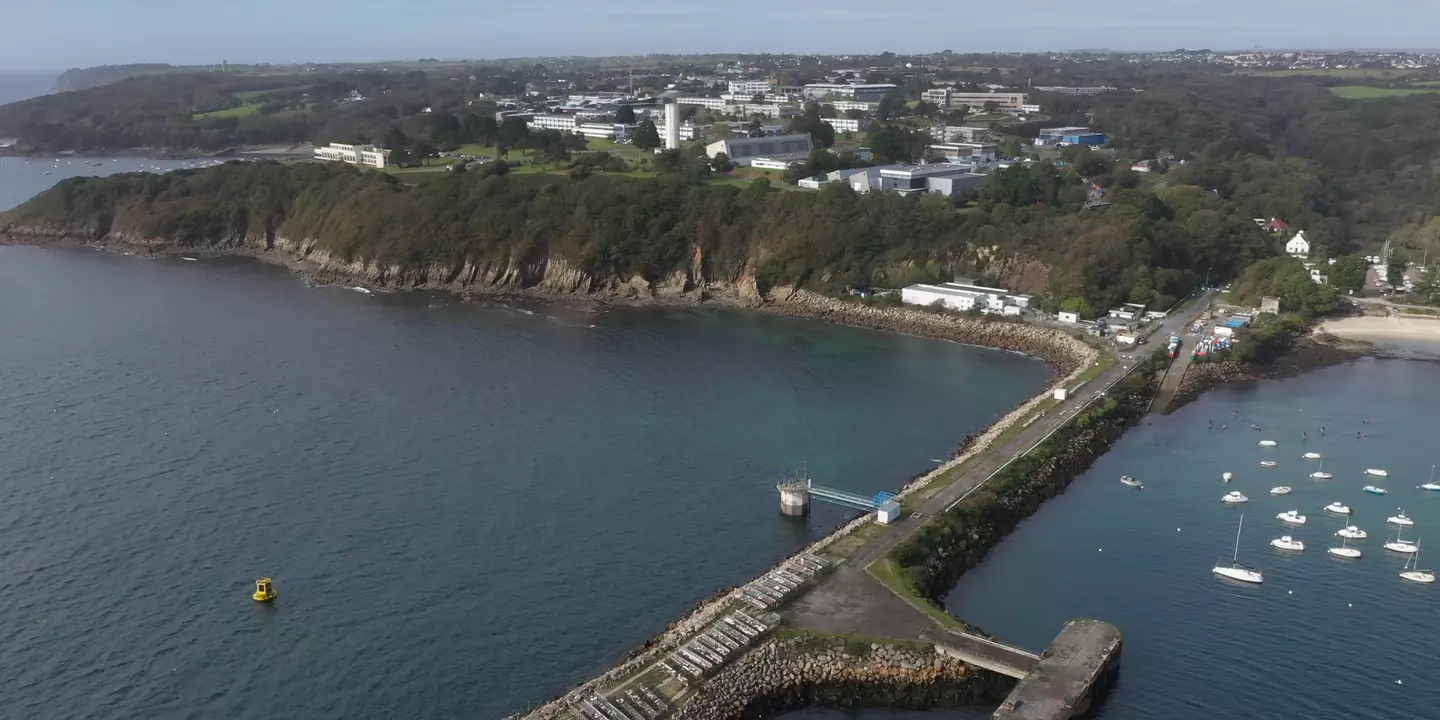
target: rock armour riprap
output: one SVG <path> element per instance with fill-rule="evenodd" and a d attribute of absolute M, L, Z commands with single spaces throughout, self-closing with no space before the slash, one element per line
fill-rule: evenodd
<path fill-rule="evenodd" d="M 737 720 L 742 718 L 765 717 L 809 706 L 850 707 L 870 706 L 911 709 L 965 706 L 999 702 L 1013 687 L 1013 679 L 971 667 L 938 654 L 930 645 L 903 646 L 811 638 L 771 640 L 748 652 L 708 681 L 681 705 L 674 717 L 685 720 Z"/>

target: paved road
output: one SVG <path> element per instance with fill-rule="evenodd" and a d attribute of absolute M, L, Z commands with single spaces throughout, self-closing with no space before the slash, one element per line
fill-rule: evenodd
<path fill-rule="evenodd" d="M 1099 397 L 1099 393 L 1106 391 L 1128 373 L 1135 360 L 1127 354 L 1122 354 L 1120 363 L 1102 373 L 1065 401 L 1052 408 L 1042 417 L 1002 446 L 983 454 L 963 476 L 921 504 L 915 511 L 927 517 L 942 512 L 957 503 L 1015 458 L 1031 448 L 1079 411 Z M 881 558 L 900 542 L 918 530 L 924 519 L 909 518 L 889 527 L 852 557 L 847 563 L 863 568 Z M 1211 294 L 1205 293 L 1164 320 L 1150 337 L 1161 338 L 1180 333 L 1207 307 Z M 1151 351 L 1147 346 L 1134 354 L 1142 354 Z"/>
<path fill-rule="evenodd" d="M 883 557 L 900 542 L 919 530 L 925 519 L 913 516 L 886 528 L 818 585 L 792 603 L 784 613 L 787 625 L 827 632 L 914 639 L 922 632 L 938 628 L 933 618 L 908 604 L 864 571 L 866 567 Z M 1121 362 L 1100 374 L 1069 399 L 1050 409 L 1047 414 L 1004 444 L 985 453 L 973 463 L 965 474 L 921 504 L 916 511 L 926 517 L 937 514 L 954 505 L 990 478 L 1012 459 L 1026 452 L 1127 374 L 1136 359 L 1127 353 L 1121 355 Z M 1167 337 L 1192 323 L 1201 310 L 1207 307 L 1211 296 L 1207 293 L 1174 313 L 1153 331 L 1152 337 Z M 1145 348 L 1134 354 L 1148 353 L 1151 349 Z"/>

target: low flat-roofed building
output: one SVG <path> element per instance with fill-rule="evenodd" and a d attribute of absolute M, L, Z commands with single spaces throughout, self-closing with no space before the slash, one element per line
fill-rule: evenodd
<path fill-rule="evenodd" d="M 1012 295 L 1005 289 L 977 286 L 958 282 L 935 285 L 923 284 L 913 285 L 902 289 L 901 302 L 914 305 L 931 306 L 938 304 L 948 309 L 961 311 L 978 310 L 982 312 L 1013 316 L 1020 315 L 1023 309 L 1028 307 L 1031 298 L 1027 295 Z"/>
<path fill-rule="evenodd" d="M 787 170 L 805 163 L 809 157 L 809 153 L 790 153 L 788 154 L 774 155 L 752 158 L 750 162 L 750 167 L 759 169 L 780 170 Z"/>
<path fill-rule="evenodd" d="M 753 158 L 802 153 L 808 155 L 813 148 L 811 137 L 807 134 L 791 134 L 755 138 L 741 137 L 730 138 L 712 143 L 706 146 L 706 155 L 712 158 L 723 151 L 737 165 L 748 166 Z"/>
<path fill-rule="evenodd" d="M 867 119 L 837 118 L 824 118 L 823 122 L 830 124 L 833 129 L 837 132 L 859 132 L 866 129 L 871 125 L 871 121 Z"/>
<path fill-rule="evenodd" d="M 1118 307 L 1110 310 L 1108 314 L 1112 318 L 1130 321 L 1143 317 L 1146 309 L 1146 305 L 1134 303 L 1125 303 Z"/>
<path fill-rule="evenodd" d="M 532 129 L 547 129 L 563 131 L 571 131 L 575 129 L 577 124 L 577 119 L 571 115 L 560 115 L 538 114 L 532 117 L 527 124 Z"/>
<path fill-rule="evenodd" d="M 934 163 L 891 169 L 886 169 L 881 172 L 881 190 L 894 192 L 904 195 L 917 193 L 932 192 L 948 195 L 954 192 L 982 185 L 988 181 L 988 176 L 973 173 L 970 165 L 962 165 L 947 163 Z M 933 185 L 931 180 L 937 180 Z"/>
<path fill-rule="evenodd" d="M 867 100 L 877 101 L 898 87 L 893 84 L 850 84 L 828 83 L 812 83 L 804 86 L 802 93 L 807 98 L 822 98 L 831 96 L 862 101 Z"/>
<path fill-rule="evenodd" d="M 929 145 L 928 148 L 943 157 L 950 162 L 967 162 L 977 164 L 985 164 L 995 162 L 998 158 L 998 146 L 994 143 L 982 143 L 953 142 Z"/>
<path fill-rule="evenodd" d="M 315 160 L 345 162 L 350 164 L 378 168 L 383 168 L 387 166 L 390 150 L 367 144 L 356 145 L 348 144 L 332 143 L 327 146 L 314 148 Z"/>
<path fill-rule="evenodd" d="M 961 92 L 955 91 L 950 94 L 949 107 L 953 108 L 961 105 L 965 105 L 975 112 L 983 112 L 984 105 L 989 102 L 994 102 L 997 110 L 1011 113 L 1023 111 L 1023 106 L 1027 104 L 1027 94 L 1023 92 Z"/>

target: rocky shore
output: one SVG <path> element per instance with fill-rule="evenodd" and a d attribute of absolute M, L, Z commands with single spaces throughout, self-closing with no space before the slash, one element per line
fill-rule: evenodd
<path fill-rule="evenodd" d="M 1192 362 L 1181 380 L 1169 408 L 1171 412 L 1198 398 L 1201 394 L 1225 383 L 1296 377 L 1306 372 L 1345 363 L 1367 354 L 1365 346 L 1322 335 L 1297 338 L 1292 347 L 1271 362 L 1265 363 L 1244 363 L 1233 361 Z"/>
<path fill-rule="evenodd" d="M 770 640 L 748 652 L 687 698 L 674 715 L 679 720 L 735 720 L 776 716 L 783 712 L 814 706 L 849 708 L 873 706 L 914 710 L 998 703 L 1009 693 L 1016 681 L 994 673 L 981 671 L 939 654 L 930 646 L 916 643 L 907 645 L 875 644 L 864 641 L 799 637 Z"/>

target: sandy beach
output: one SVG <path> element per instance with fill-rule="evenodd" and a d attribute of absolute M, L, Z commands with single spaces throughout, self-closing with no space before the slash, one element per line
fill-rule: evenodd
<path fill-rule="evenodd" d="M 1325 321 L 1316 329 L 1316 333 L 1327 333 L 1344 339 L 1360 341 L 1374 344 L 1379 354 L 1430 359 L 1440 359 L 1440 319 L 1413 317 L 1367 317 L 1350 317 Z"/>

